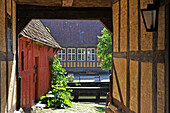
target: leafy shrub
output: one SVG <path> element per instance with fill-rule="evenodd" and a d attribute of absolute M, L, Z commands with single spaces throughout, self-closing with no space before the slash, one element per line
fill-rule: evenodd
<path fill-rule="evenodd" d="M 50 67 L 51 73 L 51 78 L 50 83 L 51 87 L 51 91 L 47 92 L 49 93 L 45 95 L 47 96 L 43 96 L 40 98 L 41 102 L 48 105 L 48 107 L 65 108 L 69 107 L 69 106 L 71 103 L 70 98 L 71 100 L 71 93 L 72 91 L 68 89 L 69 86 L 67 85 L 68 77 L 66 77 L 67 73 L 65 69 L 64 69 L 60 63 L 59 59 L 56 58 L 56 54 L 53 59 L 52 56 L 49 61 L 50 61 L 50 63 L 51 69 Z"/>
<path fill-rule="evenodd" d="M 104 70 L 108 69 L 111 70 L 112 68 L 112 40 L 111 35 L 107 29 L 105 28 L 103 28 L 102 32 L 101 30 L 102 36 L 98 36 L 98 42 L 96 55 L 98 56 L 99 60 L 100 64 L 101 62 L 100 67 Z"/>
<path fill-rule="evenodd" d="M 73 82 L 74 80 L 74 76 L 73 75 L 69 75 L 67 76 L 68 82 Z"/>

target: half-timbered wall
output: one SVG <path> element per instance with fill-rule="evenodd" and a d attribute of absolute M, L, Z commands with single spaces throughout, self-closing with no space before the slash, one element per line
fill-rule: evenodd
<path fill-rule="evenodd" d="M 1 83 L 0 88 L 0 112 L 3 113 L 8 112 L 6 111 L 13 112 L 16 108 L 16 101 L 17 103 L 16 94 L 17 96 L 16 87 L 16 46 L 16 4 L 14 0 L 1 0 L 0 3 L 0 85 Z"/>
<path fill-rule="evenodd" d="M 167 97 L 167 82 L 165 82 L 169 75 L 167 73 L 168 62 L 167 55 L 168 46 L 167 42 L 168 38 L 167 33 L 166 20 L 168 20 L 168 15 L 166 14 L 166 10 L 169 10 L 167 4 L 162 0 L 159 6 L 159 10 L 158 31 L 156 32 L 146 32 L 146 31 L 140 11 L 140 9 L 146 8 L 148 4 L 154 3 L 154 0 L 119 0 L 113 4 L 112 8 L 113 12 L 112 11 L 113 17 L 113 66 L 115 67 L 113 71 L 113 97 L 120 101 L 129 108 L 133 111 L 137 113 L 163 113 L 167 112 L 166 106 L 168 102 Z M 115 80 L 118 79 L 118 82 Z"/>

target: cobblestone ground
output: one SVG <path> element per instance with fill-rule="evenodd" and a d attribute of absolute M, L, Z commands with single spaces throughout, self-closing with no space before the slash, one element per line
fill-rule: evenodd
<path fill-rule="evenodd" d="M 105 103 L 104 105 L 91 103 L 77 103 L 73 102 L 70 108 L 66 109 L 50 109 L 52 108 L 44 109 L 46 108 L 42 109 L 36 109 L 32 112 L 37 113 L 105 113 Z"/>

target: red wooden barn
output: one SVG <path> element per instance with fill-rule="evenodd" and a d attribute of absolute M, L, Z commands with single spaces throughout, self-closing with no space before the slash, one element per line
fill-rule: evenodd
<path fill-rule="evenodd" d="M 32 106 L 36 100 L 37 102 L 41 96 L 48 92 L 50 76 L 49 65 L 49 61 L 48 57 L 50 56 L 54 56 L 54 54 L 56 54 L 59 49 L 61 49 L 60 45 L 56 42 L 52 36 L 41 22 L 40 20 L 32 20 L 24 29 L 20 34 L 19 39 L 19 75 L 21 78 L 21 107 L 25 109 L 26 109 Z"/>

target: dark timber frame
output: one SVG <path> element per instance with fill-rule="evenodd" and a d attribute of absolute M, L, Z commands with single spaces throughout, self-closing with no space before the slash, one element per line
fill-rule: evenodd
<path fill-rule="evenodd" d="M 169 4 L 167 0 L 166 2 L 167 2 L 165 6 L 165 15 L 166 13 L 165 18 L 165 24 L 166 22 L 165 29 L 165 40 L 166 38 L 165 43 L 166 41 L 165 48 L 166 48 L 165 51 L 166 51 L 165 54 L 165 61 L 166 59 L 165 68 L 165 101 L 166 99 L 165 104 L 165 113 L 169 113 L 169 29 L 170 27 L 169 18 L 170 20 L 169 16 L 170 6 L 170 2 Z"/>
<path fill-rule="evenodd" d="M 21 5 L 17 5 L 17 18 L 18 22 L 17 27 L 18 25 L 17 34 L 28 24 L 28 22 L 32 19 L 67 19 L 71 19 L 76 20 L 74 19 L 81 20 L 100 20 L 111 33 L 113 31 L 112 24 L 112 8 L 105 7 L 99 8 L 98 7 L 94 8 L 95 7 L 82 8 L 64 7 L 65 8 L 57 7 L 53 7 L 37 6 Z"/>

